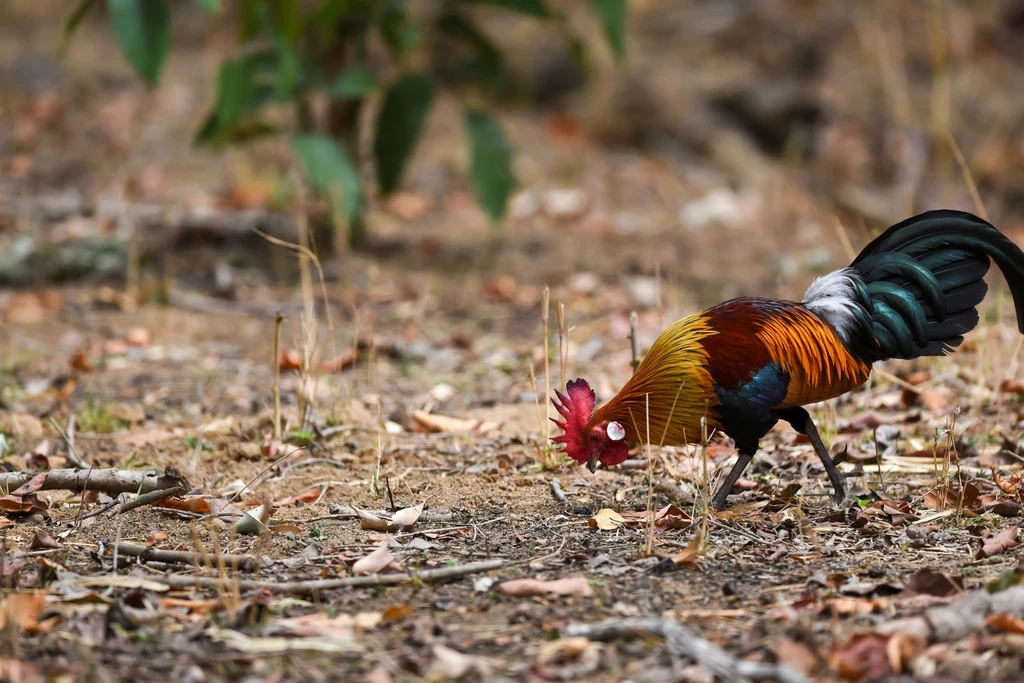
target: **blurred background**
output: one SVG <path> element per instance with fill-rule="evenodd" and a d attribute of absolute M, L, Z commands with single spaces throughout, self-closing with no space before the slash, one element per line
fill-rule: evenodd
<path fill-rule="evenodd" d="M 103 313 L 167 308 L 184 313 L 166 334 L 197 328 L 236 340 L 241 328 L 202 317 L 241 314 L 262 321 L 247 333 L 269 350 L 274 313 L 333 312 L 331 336 L 358 347 L 359 332 L 388 330 L 433 366 L 430 377 L 454 369 L 467 348 L 502 377 L 497 393 L 513 399 L 529 388 L 522 369 L 537 349 L 507 342 L 537 340 L 544 284 L 551 286 L 552 331 L 555 300 L 568 304 L 574 330 L 572 361 L 613 358 L 612 374 L 628 372 L 628 312 L 641 310 L 641 336 L 648 342 L 671 318 L 740 294 L 799 298 L 812 277 L 845 264 L 874 234 L 911 213 L 941 207 L 981 211 L 1016 241 L 1024 242 L 1024 3 L 1015 0 L 870 2 L 831 0 L 281 0 L 182 0 L 124 1 L 9 0 L 0 6 L 0 312 L 23 345 L 53 343 L 52 320 L 82 330 Z M 61 358 L 93 338 L 65 340 Z"/>

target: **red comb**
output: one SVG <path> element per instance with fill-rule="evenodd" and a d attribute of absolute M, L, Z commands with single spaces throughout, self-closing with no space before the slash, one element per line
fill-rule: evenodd
<path fill-rule="evenodd" d="M 552 398 L 552 403 L 564 420 L 550 419 L 565 433 L 556 437 L 552 437 L 552 441 L 564 445 L 566 454 L 582 463 L 588 459 L 585 430 L 592 414 L 596 400 L 596 394 L 584 379 L 567 382 L 565 395 L 555 390 L 556 398 Z"/>

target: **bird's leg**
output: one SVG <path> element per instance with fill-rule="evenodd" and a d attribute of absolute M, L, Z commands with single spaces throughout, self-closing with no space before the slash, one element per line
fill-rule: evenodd
<path fill-rule="evenodd" d="M 754 448 L 740 448 L 737 461 L 729 473 L 724 483 L 712 498 L 712 506 L 717 509 L 722 509 L 725 505 L 727 497 L 747 466 L 749 465 L 757 449 L 756 442 Z"/>
<path fill-rule="evenodd" d="M 808 412 L 801 407 L 780 411 L 779 416 L 788 422 L 798 432 L 807 436 L 822 463 L 834 489 L 834 500 L 837 504 L 842 502 L 846 497 L 845 480 L 828 453 Z"/>

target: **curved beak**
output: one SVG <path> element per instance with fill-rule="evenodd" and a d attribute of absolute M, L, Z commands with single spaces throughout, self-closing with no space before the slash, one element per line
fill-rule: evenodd
<path fill-rule="evenodd" d="M 591 473 L 596 473 L 597 466 L 598 462 L 598 455 L 593 453 L 589 457 L 587 464 L 587 466 Z"/>

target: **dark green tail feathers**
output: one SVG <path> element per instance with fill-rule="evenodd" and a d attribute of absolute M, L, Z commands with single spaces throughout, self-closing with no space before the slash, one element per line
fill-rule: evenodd
<path fill-rule="evenodd" d="M 891 227 L 867 245 L 849 267 L 861 277 L 871 301 L 871 329 L 878 346 L 876 360 L 887 358 L 915 358 L 920 356 L 943 355 L 963 341 L 963 336 L 977 325 L 979 318 L 976 306 L 985 298 L 987 287 L 984 278 L 992 260 L 998 266 L 1007 282 L 1014 301 L 1019 330 L 1024 334 L 1024 252 L 988 222 L 970 213 L 950 210 L 935 210 L 909 218 Z"/>

